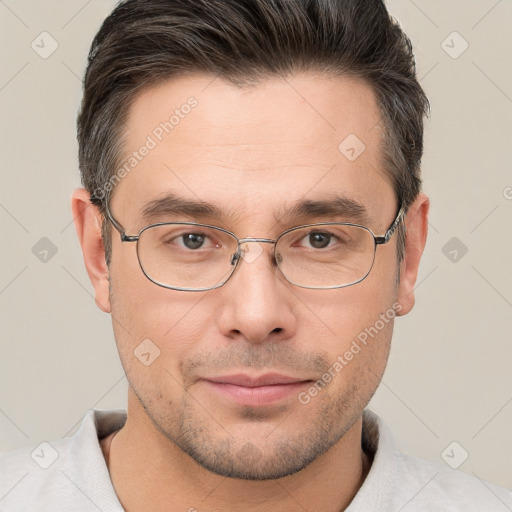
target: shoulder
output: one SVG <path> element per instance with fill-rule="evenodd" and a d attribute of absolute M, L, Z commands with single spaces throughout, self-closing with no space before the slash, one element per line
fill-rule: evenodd
<path fill-rule="evenodd" d="M 453 469 L 448 466 L 404 454 L 398 448 L 388 428 L 380 417 L 369 411 L 365 411 L 363 418 L 363 448 L 373 456 L 373 463 L 369 473 L 349 511 L 370 510 L 379 510 L 409 512 L 479 512 L 483 511 L 508 512 L 512 509 L 512 492 L 506 489 L 489 483 L 475 476 Z"/>
<path fill-rule="evenodd" d="M 401 500 L 404 512 L 422 510 L 434 510 L 470 512 L 487 510 L 495 512 L 506 512 L 512 510 L 512 492 L 506 489 L 487 482 L 476 476 L 440 464 L 403 454 L 399 454 L 397 458 L 397 474 L 399 478 L 398 485 L 403 486 L 404 492 L 397 493 Z"/>
<path fill-rule="evenodd" d="M 126 417 L 124 411 L 97 411 L 91 410 L 85 416 L 77 433 L 70 437 L 50 442 L 45 441 L 34 447 L 21 448 L 0 454 L 0 510 L 7 512 L 23 510 L 38 511 L 83 511 L 99 508 L 103 510 L 118 510 L 114 493 L 99 442 L 112 428 L 120 428 L 124 423 Z"/>

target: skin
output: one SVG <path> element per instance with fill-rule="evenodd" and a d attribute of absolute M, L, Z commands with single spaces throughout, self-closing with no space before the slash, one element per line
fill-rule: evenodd
<path fill-rule="evenodd" d="M 408 233 L 405 258 L 397 270 L 395 235 L 388 244 L 378 247 L 373 269 L 365 280 L 351 287 L 331 290 L 308 290 L 288 284 L 273 264 L 268 243 L 250 264 L 243 261 L 225 286 L 208 292 L 187 292 L 164 289 L 149 281 L 140 270 L 134 243 L 122 243 L 113 229 L 111 266 L 107 269 L 100 231 L 102 217 L 81 188 L 73 194 L 72 204 L 76 228 L 99 308 L 112 315 L 115 338 L 129 384 L 127 425 L 102 442 L 114 487 L 125 510 L 184 510 L 232 511 L 275 510 L 344 511 L 361 486 L 372 462 L 361 449 L 362 413 L 378 385 L 387 363 L 393 324 L 392 320 L 306 405 L 299 402 L 296 393 L 268 406 L 242 407 L 212 389 L 203 378 L 243 372 L 254 376 L 273 371 L 310 381 L 302 388 L 306 390 L 349 348 L 354 338 L 396 305 L 403 315 L 414 307 L 414 286 L 427 233 L 428 198 L 420 193 L 405 218 Z M 309 217 L 282 222 L 281 213 L 297 199 L 329 199 L 334 190 L 362 203 L 368 210 L 368 227 L 381 236 L 395 218 L 398 208 L 392 185 L 381 166 L 379 113 L 372 89 L 361 81 L 346 77 L 329 78 L 297 73 L 285 80 L 270 78 L 251 88 L 239 89 L 219 79 L 200 75 L 183 77 L 143 91 L 131 107 L 124 138 L 127 154 L 140 147 L 160 122 L 193 95 L 199 103 L 115 188 L 110 210 L 130 235 L 145 227 L 140 215 L 144 204 L 171 191 L 187 199 L 199 199 L 228 210 L 232 215 L 206 220 L 242 236 L 273 238 L 286 229 L 304 223 L 344 220 Z M 367 149 L 352 163 L 337 148 L 349 133 L 357 134 Z M 160 356 L 146 367 L 133 354 L 143 339 L 149 339 L 160 349 Z M 256 244 L 247 244 L 248 251 L 258 251 Z M 197 220 L 184 217 L 160 220 Z"/>

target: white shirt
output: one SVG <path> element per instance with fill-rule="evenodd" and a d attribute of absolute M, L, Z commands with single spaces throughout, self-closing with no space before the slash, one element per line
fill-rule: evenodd
<path fill-rule="evenodd" d="M 104 411 L 90 410 L 85 416 L 79 429 L 73 436 L 49 443 L 44 442 L 34 448 L 21 448 L 0 455 L 0 512 L 94 512 L 122 512 L 123 510 L 112 485 L 99 440 L 123 426 L 126 420 L 126 411 Z M 365 481 L 346 512 L 512 512 L 512 492 L 451 468 L 402 454 L 397 448 L 388 429 L 380 418 L 370 411 L 365 411 L 363 418 L 363 442 L 365 451 L 373 454 L 373 463 Z"/>

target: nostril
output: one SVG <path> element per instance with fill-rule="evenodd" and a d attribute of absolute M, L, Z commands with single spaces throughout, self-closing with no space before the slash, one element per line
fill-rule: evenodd
<path fill-rule="evenodd" d="M 282 330 L 282 328 L 276 328 L 271 332 L 276 333 L 280 333 Z"/>

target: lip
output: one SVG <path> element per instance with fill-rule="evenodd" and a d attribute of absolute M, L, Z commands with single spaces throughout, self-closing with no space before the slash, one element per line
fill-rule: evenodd
<path fill-rule="evenodd" d="M 234 385 L 251 388 L 265 386 L 287 384 L 291 384 L 299 382 L 304 382 L 308 379 L 303 379 L 284 375 L 275 373 L 268 373 L 258 376 L 252 376 L 245 374 L 236 374 L 227 376 L 211 377 L 204 379 L 211 382 Z"/>
<path fill-rule="evenodd" d="M 237 374 L 225 376 L 211 377 L 203 379 L 210 389 L 232 402 L 242 405 L 255 407 L 269 405 L 288 399 L 292 396 L 296 396 L 304 386 L 310 385 L 311 381 L 305 379 L 274 373 L 270 373 L 258 376 L 253 376 L 245 374 Z"/>

